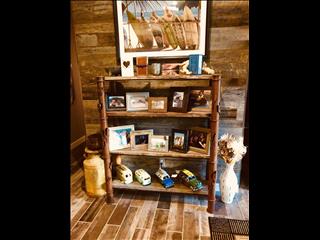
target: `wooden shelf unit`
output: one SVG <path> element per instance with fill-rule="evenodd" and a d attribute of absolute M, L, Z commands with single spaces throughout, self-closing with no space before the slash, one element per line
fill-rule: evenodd
<path fill-rule="evenodd" d="M 99 101 L 98 106 L 98 110 L 100 114 L 100 125 L 102 134 L 103 148 L 103 157 L 105 161 L 106 187 L 107 194 L 105 200 L 109 203 L 113 203 L 113 188 L 130 189 L 146 191 L 166 192 L 192 194 L 208 195 L 208 206 L 207 211 L 213 214 L 215 199 L 215 187 L 217 171 L 217 149 L 218 133 L 220 106 L 220 86 L 221 76 L 217 74 L 213 75 L 197 75 L 189 76 L 185 75 L 173 76 L 153 76 L 131 77 L 111 77 L 97 76 L 97 86 Z M 190 151 L 186 153 L 180 153 L 171 151 L 167 152 L 156 152 L 126 149 L 109 151 L 108 134 L 108 117 L 113 118 L 174 118 L 209 118 L 211 133 L 210 155 Z M 199 80 L 204 80 L 209 82 L 212 94 L 212 106 L 211 113 L 203 112 L 195 112 L 181 113 L 171 112 L 161 113 L 139 112 L 115 111 L 106 111 L 106 98 L 105 83 L 112 81 L 120 82 L 137 81 L 145 81 L 149 82 L 158 81 L 163 81 L 165 80 L 176 82 L 183 81 L 183 84 L 188 84 L 188 81 L 196 82 Z M 204 184 L 204 188 L 200 191 L 195 192 L 180 183 L 176 183 L 175 187 L 166 189 L 154 178 L 150 186 L 143 186 L 136 182 L 129 184 L 124 184 L 116 179 L 112 179 L 112 167 L 111 154 L 122 155 L 131 155 L 157 157 L 190 158 L 194 158 L 207 159 L 207 180 Z"/>

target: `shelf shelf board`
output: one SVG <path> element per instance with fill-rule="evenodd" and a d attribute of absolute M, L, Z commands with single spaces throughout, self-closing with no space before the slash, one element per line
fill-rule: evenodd
<path fill-rule="evenodd" d="M 144 150 L 132 150 L 129 148 L 125 148 L 127 149 L 123 149 L 110 151 L 111 154 L 127 155 L 144 156 L 164 157 L 168 157 L 187 158 L 206 158 L 206 159 L 210 157 L 208 154 L 205 154 L 192 151 L 188 151 L 187 153 L 181 153 L 172 151 L 166 152 L 156 152 Z"/>
<path fill-rule="evenodd" d="M 105 76 L 104 79 L 106 81 L 117 81 L 136 80 L 171 80 L 169 79 L 176 80 L 205 80 L 210 79 L 213 77 L 218 77 L 222 76 L 220 74 L 206 75 L 207 74 L 199 75 L 181 75 L 183 74 L 176 76 L 152 76 L 154 75 L 140 76 L 127 77 L 117 76 Z"/>
<path fill-rule="evenodd" d="M 196 194 L 201 195 L 208 195 L 208 189 L 207 185 L 203 182 L 204 186 L 202 190 L 194 192 L 191 189 L 184 185 L 180 183 L 175 183 L 174 187 L 168 188 L 167 189 L 162 186 L 156 179 L 152 179 L 152 183 L 150 185 L 144 186 L 142 185 L 138 182 L 134 180 L 133 182 L 129 184 L 125 184 L 120 181 L 121 180 L 114 179 L 113 182 L 113 188 L 120 189 L 143 190 L 142 191 L 164 192 L 173 193 Z"/>
<path fill-rule="evenodd" d="M 159 113 L 143 111 L 139 112 L 118 111 L 117 111 L 107 111 L 108 118 L 109 117 L 146 117 L 150 118 L 167 117 L 175 117 L 179 118 L 183 117 L 188 118 L 206 118 L 210 116 L 211 114 L 212 113 L 204 112 L 189 112 L 185 113 L 175 112 L 167 112 Z"/>

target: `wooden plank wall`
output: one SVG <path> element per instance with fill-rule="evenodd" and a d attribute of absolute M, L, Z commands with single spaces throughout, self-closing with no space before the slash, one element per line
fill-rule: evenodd
<path fill-rule="evenodd" d="M 234 121 L 227 121 L 221 124 L 233 127 L 242 127 L 243 123 L 244 96 L 243 92 L 245 92 L 248 74 L 249 29 L 248 25 L 249 19 L 249 1 L 242 1 L 220 0 L 218 1 L 208 1 L 208 6 L 210 9 L 210 28 L 208 32 L 210 35 L 210 45 L 208 54 L 209 64 L 218 72 L 222 74 L 222 100 L 224 100 L 224 92 L 227 99 L 221 103 L 226 106 L 236 106 L 238 114 Z M 82 85 L 84 109 L 87 135 L 95 133 L 99 130 L 98 113 L 96 109 L 97 99 L 95 76 L 100 75 L 105 75 L 107 67 L 117 66 L 116 57 L 115 35 L 114 22 L 113 1 L 94 1 L 72 0 L 71 3 L 72 19 L 74 26 L 76 37 L 78 58 Z M 241 94 L 241 99 L 235 98 Z"/>

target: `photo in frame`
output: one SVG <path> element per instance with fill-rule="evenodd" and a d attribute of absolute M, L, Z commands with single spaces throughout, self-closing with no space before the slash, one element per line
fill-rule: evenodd
<path fill-rule="evenodd" d="M 190 89 L 187 87 L 183 87 L 181 88 L 171 88 L 170 90 L 169 105 L 168 109 L 172 112 L 186 112 L 188 111 L 189 97 Z"/>
<path fill-rule="evenodd" d="M 207 154 L 209 153 L 211 137 L 211 131 L 209 128 L 205 128 L 195 127 L 193 128 L 191 128 L 189 134 L 189 150 L 197 152 Z"/>
<path fill-rule="evenodd" d="M 200 112 L 211 112 L 212 110 L 212 97 L 211 88 L 207 87 L 198 87 L 196 88 L 192 88 L 190 89 L 189 100 L 189 105 L 188 107 L 189 111 Z"/>
<path fill-rule="evenodd" d="M 109 150 L 111 151 L 120 149 L 129 148 L 130 146 L 130 136 L 132 131 L 134 131 L 134 125 L 123 125 L 125 126 L 109 127 L 108 129 L 109 133 Z"/>
<path fill-rule="evenodd" d="M 150 129 L 146 130 L 142 130 L 132 131 L 130 136 L 131 138 L 131 149 L 134 150 L 147 150 L 149 144 L 150 138 L 153 134 L 153 129 Z"/>
<path fill-rule="evenodd" d="M 207 9 L 207 1 L 202 0 L 196 1 L 162 1 L 157 0 L 141 1 L 124 1 L 114 1 L 115 14 L 115 27 L 118 44 L 119 46 L 117 50 L 120 58 L 128 56 L 135 57 L 145 56 L 150 57 L 186 57 L 192 54 L 206 54 Z"/>
<path fill-rule="evenodd" d="M 149 92 L 127 92 L 126 95 L 126 99 L 127 111 L 147 111 L 148 109 L 148 104 Z"/>
<path fill-rule="evenodd" d="M 169 150 L 169 136 L 161 135 L 152 135 L 149 140 L 148 151 L 164 152 L 168 152 Z"/>
<path fill-rule="evenodd" d="M 106 101 L 107 111 L 125 111 L 126 109 L 126 105 L 125 96 L 107 96 Z"/>
<path fill-rule="evenodd" d="M 151 112 L 167 112 L 167 97 L 149 97 L 148 100 L 148 111 Z"/>
<path fill-rule="evenodd" d="M 188 152 L 189 131 L 188 130 L 180 129 L 172 129 L 171 144 L 171 150 L 173 151 L 185 153 Z"/>

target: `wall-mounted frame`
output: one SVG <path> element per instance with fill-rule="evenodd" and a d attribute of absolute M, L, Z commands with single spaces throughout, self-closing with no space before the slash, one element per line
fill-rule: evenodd
<path fill-rule="evenodd" d="M 196 1 L 159 1 L 154 0 L 146 1 L 127 1 L 123 0 L 114 2 L 114 6 L 116 11 L 115 21 L 116 37 L 118 44 L 118 55 L 120 58 L 127 57 L 138 57 L 143 56 L 160 58 L 163 57 L 186 57 L 192 54 L 206 54 L 206 36 L 207 14 L 207 1 L 202 0 Z"/>

